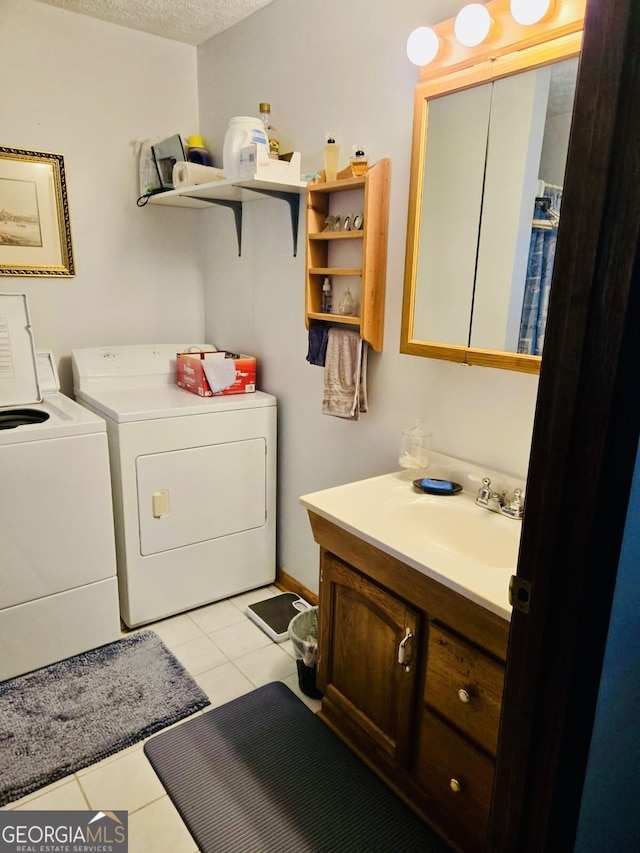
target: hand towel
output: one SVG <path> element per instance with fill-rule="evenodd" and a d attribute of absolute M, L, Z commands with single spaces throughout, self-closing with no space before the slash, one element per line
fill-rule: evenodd
<path fill-rule="evenodd" d="M 366 383 L 367 345 L 360 337 L 357 331 L 339 328 L 330 328 L 328 335 L 324 383 L 324 394 L 322 408 L 323 414 L 348 419 L 358 420 L 361 412 L 366 412 L 368 405 Z"/>
<path fill-rule="evenodd" d="M 307 361 L 314 365 L 321 366 L 325 366 L 327 344 L 329 327 L 322 323 L 312 323 L 309 328 L 308 333 L 308 353 L 306 357 Z"/>

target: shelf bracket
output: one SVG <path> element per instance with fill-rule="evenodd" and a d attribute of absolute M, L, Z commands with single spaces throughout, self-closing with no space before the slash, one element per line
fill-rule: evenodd
<path fill-rule="evenodd" d="M 293 257 L 297 257 L 297 245 L 299 218 L 299 212 L 300 194 L 262 188 L 250 187 L 250 192 L 261 194 L 270 197 L 285 201 L 289 204 L 291 220 L 293 241 Z"/>
<path fill-rule="evenodd" d="M 235 200 L 218 199 L 195 196 L 191 196 L 202 201 L 231 209 L 234 214 L 238 248 L 238 256 L 241 257 L 242 231 L 242 202 Z"/>

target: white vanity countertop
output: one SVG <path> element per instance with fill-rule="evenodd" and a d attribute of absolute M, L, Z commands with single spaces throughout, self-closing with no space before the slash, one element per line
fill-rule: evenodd
<path fill-rule="evenodd" d="M 477 506 L 475 500 L 476 492 L 466 488 L 457 495 L 437 496 L 427 495 L 414 488 L 405 471 L 380 476 L 304 495 L 299 499 L 306 508 L 500 616 L 510 621 L 511 609 L 508 599 L 509 579 L 516 571 L 521 526 L 520 521 L 507 518 Z M 430 471 L 428 476 L 439 476 Z"/>

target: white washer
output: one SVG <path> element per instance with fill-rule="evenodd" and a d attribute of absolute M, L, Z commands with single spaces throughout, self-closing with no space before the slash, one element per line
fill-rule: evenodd
<path fill-rule="evenodd" d="M 276 398 L 260 391 L 203 398 L 176 386 L 176 353 L 188 350 L 191 344 L 160 344 L 73 349 L 74 393 L 79 403 L 105 418 L 110 450 L 121 617 L 131 628 L 273 582 L 275 575 L 276 412 Z"/>
<path fill-rule="evenodd" d="M 25 294 L 0 294 L 0 680 L 8 679 L 120 638 L 114 535 L 105 421 L 60 393 L 53 355 L 47 351 L 34 352 Z"/>

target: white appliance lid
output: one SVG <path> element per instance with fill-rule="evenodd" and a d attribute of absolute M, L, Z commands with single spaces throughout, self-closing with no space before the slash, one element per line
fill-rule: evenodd
<path fill-rule="evenodd" d="M 38 383 L 35 350 L 27 302 L 26 294 L 12 293 L 0 293 L 0 408 L 27 405 L 41 402 L 41 395 Z"/>
<path fill-rule="evenodd" d="M 250 393 L 202 397 L 180 388 L 175 383 L 161 388 L 154 387 L 130 389 L 102 389 L 86 391 L 76 388 L 75 393 L 76 399 L 85 403 L 104 417 L 120 423 L 216 413 L 227 411 L 276 406 L 276 398 L 264 392 L 257 391 Z"/>

